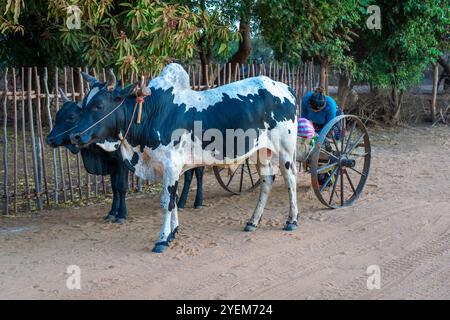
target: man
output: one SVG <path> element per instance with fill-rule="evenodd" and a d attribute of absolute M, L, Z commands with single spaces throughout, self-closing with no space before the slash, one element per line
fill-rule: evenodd
<path fill-rule="evenodd" d="M 317 133 L 330 121 L 342 114 L 335 101 L 330 97 L 325 95 L 322 87 L 317 87 L 314 92 L 310 91 L 302 98 L 302 108 L 301 117 L 307 119 L 313 123 L 314 128 Z M 320 174 L 318 178 L 320 187 L 322 187 L 328 177 L 329 173 L 323 173 L 325 174 Z M 338 141 L 340 138 L 340 131 L 336 125 L 333 129 L 335 137 Z"/>
<path fill-rule="evenodd" d="M 302 99 L 302 108 L 301 117 L 310 120 L 313 124 L 316 132 L 319 132 L 326 124 L 337 116 L 341 114 L 341 112 L 337 106 L 336 102 L 330 97 L 325 95 L 323 88 L 319 87 L 313 91 L 308 92 Z"/>

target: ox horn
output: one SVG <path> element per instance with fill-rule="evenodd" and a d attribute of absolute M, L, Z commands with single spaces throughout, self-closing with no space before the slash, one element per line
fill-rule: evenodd
<path fill-rule="evenodd" d="M 108 71 L 108 79 L 107 86 L 109 91 L 115 90 L 114 89 L 116 85 L 117 80 L 112 68 L 111 67 Z"/>
<path fill-rule="evenodd" d="M 61 88 L 58 88 L 63 102 L 64 103 L 72 101 L 69 99 Z"/>
<path fill-rule="evenodd" d="M 94 77 L 88 74 L 89 73 L 81 72 L 81 74 L 84 80 L 88 82 L 92 86 L 96 83 L 99 81 Z"/>
<path fill-rule="evenodd" d="M 151 90 L 146 86 L 145 85 L 145 80 L 144 76 L 142 76 L 140 82 L 140 83 L 137 88 L 136 93 L 137 96 L 147 96 L 151 95 Z"/>

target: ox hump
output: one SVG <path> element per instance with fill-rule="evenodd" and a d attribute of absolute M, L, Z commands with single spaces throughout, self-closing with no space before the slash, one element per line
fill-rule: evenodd
<path fill-rule="evenodd" d="M 155 78 L 150 81 L 148 86 L 156 89 L 160 88 L 165 91 L 171 88 L 178 89 L 178 90 L 183 89 L 190 89 L 190 85 L 189 76 L 182 66 L 176 63 L 171 63 L 166 66 L 158 77 Z"/>

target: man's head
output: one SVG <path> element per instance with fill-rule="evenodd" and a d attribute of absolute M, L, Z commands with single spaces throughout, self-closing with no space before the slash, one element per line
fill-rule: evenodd
<path fill-rule="evenodd" d="M 324 89 L 320 87 L 317 87 L 309 100 L 309 103 L 313 111 L 317 112 L 322 110 L 325 107 L 326 103 L 326 97 L 324 93 Z"/>

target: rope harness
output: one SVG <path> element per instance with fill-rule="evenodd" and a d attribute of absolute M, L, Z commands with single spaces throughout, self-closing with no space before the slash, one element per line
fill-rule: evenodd
<path fill-rule="evenodd" d="M 138 119 L 137 123 L 140 124 L 141 120 L 142 112 L 142 103 L 144 102 L 144 98 L 138 95 L 137 100 L 137 101 L 134 106 L 133 109 L 132 115 L 128 125 L 124 136 L 120 139 L 121 143 L 122 144 L 128 134 L 136 112 L 137 107 L 139 106 L 139 110 Z M 114 113 L 125 101 L 125 99 L 123 99 L 123 101 L 119 104 L 112 110 L 100 119 L 94 123 L 86 129 L 79 133 L 78 132 L 78 136 L 81 136 L 102 122 Z M 64 132 L 67 132 L 78 126 L 78 123 L 76 126 Z"/>
<path fill-rule="evenodd" d="M 64 131 L 64 132 L 58 134 L 53 137 L 53 139 L 54 139 L 60 136 L 65 134 L 74 129 L 79 126 L 78 125 L 77 123 L 76 125 L 75 125 L 69 129 Z"/>

